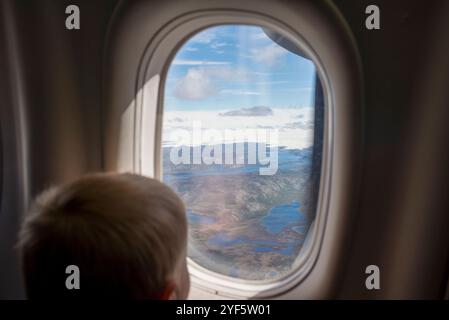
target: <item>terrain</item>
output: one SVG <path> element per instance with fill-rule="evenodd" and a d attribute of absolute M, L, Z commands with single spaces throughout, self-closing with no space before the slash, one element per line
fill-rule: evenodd
<path fill-rule="evenodd" d="M 259 175 L 260 165 L 237 164 L 227 165 L 197 165 L 185 164 L 175 165 L 169 161 L 170 147 L 164 147 L 163 152 L 163 180 L 179 194 L 186 204 L 189 223 L 189 256 L 197 263 L 211 270 L 233 277 L 251 280 L 266 280 L 280 277 L 291 269 L 303 245 L 308 229 L 313 218 L 313 207 L 314 201 L 311 188 L 312 148 L 297 150 L 281 148 L 278 151 L 278 172 L 270 176 Z"/>

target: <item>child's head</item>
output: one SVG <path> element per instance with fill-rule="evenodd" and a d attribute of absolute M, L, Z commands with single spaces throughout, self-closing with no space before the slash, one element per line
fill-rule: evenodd
<path fill-rule="evenodd" d="M 19 243 L 27 292 L 30 298 L 67 297 L 88 297 L 95 298 L 108 297 L 146 299 L 186 298 L 189 288 L 189 280 L 186 268 L 186 255 L 187 223 L 183 203 L 171 189 L 158 181 L 133 174 L 94 174 L 45 192 L 38 197 L 30 215 L 25 221 L 21 229 Z M 79 269 L 80 289 L 66 289 L 66 279 L 71 275 L 65 273 L 68 265 L 76 265 Z"/>

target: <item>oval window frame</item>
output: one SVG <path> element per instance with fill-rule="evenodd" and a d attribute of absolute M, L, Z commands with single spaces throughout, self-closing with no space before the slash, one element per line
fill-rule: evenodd
<path fill-rule="evenodd" d="M 161 34 L 160 42 L 142 62 L 145 67 L 144 83 L 137 87 L 143 87 L 152 77 L 151 64 L 158 64 L 159 56 L 165 61 L 161 72 L 156 110 L 157 114 L 154 161 L 153 173 L 145 164 L 149 161 L 140 161 L 140 174 L 149 174 L 161 180 L 162 174 L 161 136 L 163 121 L 165 82 L 169 68 L 175 56 L 183 45 L 192 37 L 200 32 L 210 28 L 226 25 L 251 25 L 268 28 L 286 36 L 303 50 L 315 64 L 317 75 L 323 87 L 324 103 L 323 150 L 319 192 L 316 215 L 307 237 L 312 237 L 306 242 L 310 245 L 300 250 L 301 254 L 295 259 L 295 265 L 292 270 L 276 280 L 257 281 L 234 278 L 209 270 L 201 266 L 192 259 L 188 258 L 188 264 L 193 284 L 198 285 L 205 289 L 213 290 L 234 297 L 249 297 L 262 294 L 266 297 L 274 296 L 297 285 L 308 273 L 313 265 L 319 251 L 320 239 L 326 218 L 327 196 L 329 191 L 324 187 L 329 185 L 328 181 L 331 169 L 328 156 L 332 151 L 332 101 L 329 93 L 330 89 L 329 83 L 318 56 L 299 34 L 291 30 L 286 31 L 288 27 L 268 17 L 249 13 L 223 11 L 188 15 L 173 21 L 173 27 L 168 29 L 165 35 Z M 180 39 L 172 49 L 168 56 L 158 52 L 158 47 L 166 48 L 167 38 L 174 34 Z M 149 94 L 153 95 L 155 90 L 150 88 L 148 91 L 144 90 L 141 100 L 141 115 L 145 114 L 144 110 L 152 107 L 144 106 L 150 101 L 154 102 L 154 98 L 147 98 Z M 146 144 L 142 142 L 139 154 L 143 160 L 142 153 Z M 143 135 L 137 133 L 138 137 Z"/>

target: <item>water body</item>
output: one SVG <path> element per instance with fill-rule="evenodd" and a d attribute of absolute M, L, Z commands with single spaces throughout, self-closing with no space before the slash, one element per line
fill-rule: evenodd
<path fill-rule="evenodd" d="M 305 217 L 303 213 L 299 211 L 300 205 L 299 201 L 294 201 L 294 202 L 273 207 L 266 216 L 261 219 L 261 223 L 267 231 L 271 234 L 277 234 L 282 231 L 283 228 L 291 224 L 305 223 Z"/>
<path fill-rule="evenodd" d="M 189 222 L 192 223 L 206 224 L 207 225 L 213 224 L 217 222 L 217 219 L 214 217 L 202 215 L 192 212 L 189 208 L 189 210 L 187 210 L 187 217 Z"/>
<path fill-rule="evenodd" d="M 260 226 L 264 228 L 268 233 L 272 235 L 273 239 L 252 239 L 244 235 L 232 237 L 225 231 L 219 232 L 208 239 L 207 244 L 210 248 L 220 249 L 243 245 L 250 246 L 253 251 L 257 253 L 277 253 L 287 255 L 292 255 L 297 247 L 303 244 L 304 237 L 293 238 L 289 241 L 277 241 L 276 236 L 280 234 L 285 228 L 292 224 L 291 229 L 300 235 L 305 235 L 306 226 L 297 224 L 305 223 L 305 215 L 299 211 L 300 205 L 298 201 L 273 207 L 267 215 L 260 220 Z"/>

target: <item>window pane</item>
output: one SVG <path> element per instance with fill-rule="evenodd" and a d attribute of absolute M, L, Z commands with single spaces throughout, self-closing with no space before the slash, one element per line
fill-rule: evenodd
<path fill-rule="evenodd" d="M 176 54 L 168 71 L 165 87 L 162 145 L 163 149 L 163 181 L 172 187 L 185 201 L 189 222 L 189 256 L 200 265 L 216 272 L 232 277 L 251 280 L 271 280 L 281 277 L 293 269 L 315 215 L 320 167 L 322 126 L 317 124 L 322 122 L 322 112 L 317 112 L 317 102 L 322 100 L 319 95 L 315 65 L 292 42 L 258 26 L 227 25 L 207 29 L 190 38 Z"/>

